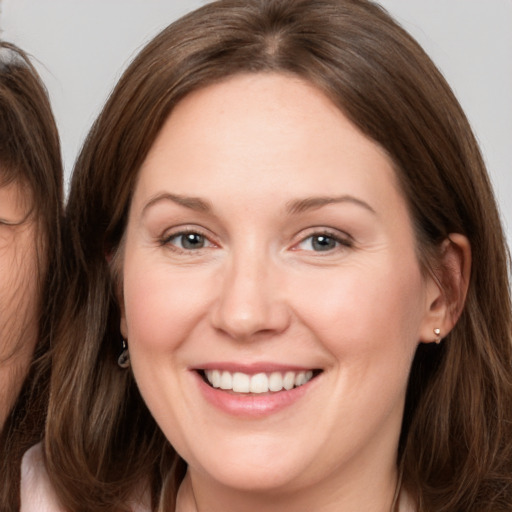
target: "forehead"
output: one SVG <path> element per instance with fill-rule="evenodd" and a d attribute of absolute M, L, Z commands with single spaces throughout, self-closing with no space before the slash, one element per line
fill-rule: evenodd
<path fill-rule="evenodd" d="M 284 165 L 295 169 L 295 176 L 306 179 L 309 170 L 311 184 L 318 184 L 320 167 L 345 169 L 351 166 L 361 170 L 359 177 L 373 179 L 369 170 L 376 167 L 385 167 L 388 180 L 394 185 L 396 178 L 392 163 L 385 152 L 374 142 L 363 135 L 325 94 L 313 85 L 295 76 L 272 73 L 235 75 L 224 81 L 193 92 L 184 98 L 171 113 L 155 141 L 142 166 L 139 177 L 144 182 L 146 177 L 190 181 L 195 179 L 191 170 L 196 167 L 203 169 L 205 176 L 229 167 L 229 182 L 242 177 L 247 188 L 248 174 L 259 180 L 275 178 Z"/>

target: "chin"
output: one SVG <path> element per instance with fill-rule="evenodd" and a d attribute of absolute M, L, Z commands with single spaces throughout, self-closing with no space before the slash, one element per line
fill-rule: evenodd
<path fill-rule="evenodd" d="M 208 455 L 203 452 L 200 460 L 196 458 L 190 458 L 189 469 L 192 474 L 200 475 L 224 487 L 243 492 L 271 492 L 284 491 L 292 487 L 304 473 L 304 453 L 290 446 L 285 447 L 282 442 L 261 442 L 252 446 L 249 450 L 242 450 L 238 447 L 229 447 L 218 444 L 215 452 Z M 277 443 L 281 449 L 275 447 Z"/>
<path fill-rule="evenodd" d="M 292 486 L 300 472 L 280 464 L 276 466 L 275 461 L 268 460 L 265 465 L 257 465 L 243 461 L 231 461 L 228 467 L 220 467 L 207 471 L 208 477 L 224 487 L 244 493 L 256 493 L 263 494 L 268 493 L 283 492 Z M 202 467 L 201 472 L 206 470 Z M 191 468 L 192 472 L 195 470 Z"/>

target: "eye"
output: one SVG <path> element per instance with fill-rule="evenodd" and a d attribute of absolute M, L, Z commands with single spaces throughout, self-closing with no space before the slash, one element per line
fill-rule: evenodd
<path fill-rule="evenodd" d="M 11 226 L 15 226 L 19 224 L 20 224 L 20 222 L 12 221 L 10 221 L 6 219 L 0 218 L 0 225 Z"/>
<path fill-rule="evenodd" d="M 206 247 L 211 247 L 213 244 L 203 235 L 199 233 L 190 231 L 191 232 L 183 232 L 177 233 L 167 237 L 162 243 L 167 244 L 174 246 L 179 249 L 188 251 L 202 249 Z"/>
<path fill-rule="evenodd" d="M 349 239 L 338 236 L 328 233 L 316 233 L 302 240 L 297 247 L 302 250 L 320 252 L 327 252 L 335 250 L 341 246 L 349 247 L 353 245 Z"/>

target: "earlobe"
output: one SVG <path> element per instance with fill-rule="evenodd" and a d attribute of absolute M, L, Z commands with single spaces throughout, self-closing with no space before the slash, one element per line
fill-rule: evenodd
<path fill-rule="evenodd" d="M 125 307 L 124 300 L 123 283 L 119 264 L 118 253 L 117 253 L 110 259 L 109 263 L 111 271 L 111 277 L 113 281 L 115 298 L 116 298 L 119 309 L 120 321 L 120 331 L 123 338 L 126 339 L 128 338 L 128 330 L 126 322 Z"/>
<path fill-rule="evenodd" d="M 121 308 L 120 323 L 120 332 L 123 338 L 126 339 L 128 338 L 128 331 L 126 322 L 126 318 L 124 314 L 124 307 Z"/>
<path fill-rule="evenodd" d="M 124 299 L 124 294 L 122 289 L 122 285 L 120 282 L 116 287 L 116 293 L 115 293 L 117 301 L 119 307 L 120 321 L 120 331 L 121 335 L 124 339 L 128 339 L 128 330 L 126 320 L 125 308 Z"/>
<path fill-rule="evenodd" d="M 422 326 L 421 341 L 425 343 L 432 342 L 438 343 L 449 333 L 456 323 L 463 309 L 470 281 L 471 267 L 471 248 L 467 237 L 456 232 L 448 236 L 439 247 L 439 257 L 430 277 L 427 292 L 427 303 L 428 311 Z"/>
<path fill-rule="evenodd" d="M 120 320 L 120 331 L 121 335 L 125 340 L 128 339 L 128 330 L 126 318 L 124 299 L 124 294 L 122 290 L 122 283 L 117 286 L 116 296 L 119 308 Z"/>

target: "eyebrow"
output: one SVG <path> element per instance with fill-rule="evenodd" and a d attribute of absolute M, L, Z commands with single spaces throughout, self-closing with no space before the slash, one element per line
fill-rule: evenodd
<path fill-rule="evenodd" d="M 366 202 L 350 195 L 343 195 L 332 197 L 327 196 L 315 197 L 310 197 L 291 201 L 287 203 L 287 207 L 286 209 L 289 214 L 296 214 L 311 210 L 318 209 L 324 206 L 332 204 L 351 203 L 360 206 L 374 214 L 377 212 Z"/>
<path fill-rule="evenodd" d="M 206 213 L 211 211 L 212 207 L 209 202 L 199 198 L 167 193 L 160 193 L 151 198 L 145 205 L 142 211 L 143 216 L 149 208 L 160 202 L 169 201 L 192 210 Z"/>
<path fill-rule="evenodd" d="M 288 214 L 298 214 L 310 210 L 318 209 L 324 206 L 332 204 L 351 203 L 360 206 L 374 214 L 376 214 L 375 210 L 366 202 L 350 195 L 332 197 L 325 196 L 315 197 L 310 197 L 289 201 L 286 206 L 286 210 Z M 157 204 L 164 201 L 169 201 L 192 210 L 207 213 L 213 210 L 211 203 L 201 198 L 168 193 L 159 193 L 150 199 L 143 208 L 142 215 L 144 215 L 148 209 Z"/>

